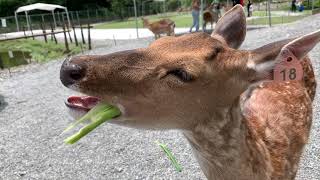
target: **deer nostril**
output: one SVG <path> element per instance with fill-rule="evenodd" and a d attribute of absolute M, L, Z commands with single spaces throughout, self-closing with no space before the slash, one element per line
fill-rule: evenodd
<path fill-rule="evenodd" d="M 79 80 L 82 79 L 83 75 L 81 72 L 77 71 L 71 71 L 70 74 L 71 79 L 75 80 Z"/>
<path fill-rule="evenodd" d="M 73 84 L 74 84 L 79 81 L 83 78 L 84 78 L 86 73 L 86 69 L 84 65 L 80 65 L 72 63 L 68 61 L 67 61 L 65 62 L 64 62 L 61 68 L 60 73 L 60 77 L 61 81 L 65 86 L 69 86 Z"/>

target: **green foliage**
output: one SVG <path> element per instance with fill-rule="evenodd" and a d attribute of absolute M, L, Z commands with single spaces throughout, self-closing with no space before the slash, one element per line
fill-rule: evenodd
<path fill-rule="evenodd" d="M 181 0 L 182 6 L 185 7 L 190 7 L 191 6 L 192 0 Z"/>
<path fill-rule="evenodd" d="M 9 16 L 13 16 L 16 9 L 22 6 L 29 5 L 27 4 L 40 3 L 58 4 L 64 6 L 65 6 L 70 10 L 80 10 L 89 9 L 87 8 L 95 9 L 101 7 L 109 7 L 110 3 L 108 0 L 99 1 L 93 0 L 0 0 L 0 17 Z"/>
<path fill-rule="evenodd" d="M 309 7 L 308 5 L 308 1 L 304 1 L 303 4 L 305 7 L 305 9 L 312 9 L 312 1 L 310 0 L 309 3 Z M 315 0 L 314 3 L 314 8 L 320 8 L 320 0 Z"/>
<path fill-rule="evenodd" d="M 2 52 L 0 50 L 0 68 L 8 68 L 20 65 L 27 64 L 27 59 L 30 59 L 30 55 L 27 53 L 19 51 L 12 51 L 12 53 L 13 57 L 10 57 L 8 51 Z"/>
<path fill-rule="evenodd" d="M 179 0 L 169 0 L 165 3 L 168 3 L 166 4 L 169 11 L 175 11 L 180 7 L 181 7 L 182 4 L 181 3 Z"/>
<path fill-rule="evenodd" d="M 65 48 L 64 44 L 60 43 L 56 44 L 55 43 L 50 41 L 46 43 L 42 41 L 29 39 L 24 39 L 22 40 L 15 40 L 11 41 L 1 42 L 0 51 L 1 52 L 10 51 L 8 50 L 15 51 L 19 51 L 30 52 L 33 60 L 40 62 L 44 62 L 52 59 L 56 59 L 60 57 L 64 56 Z M 72 44 L 70 44 L 70 46 L 71 54 L 75 54 L 81 52 L 81 49 Z"/>
<path fill-rule="evenodd" d="M 114 13 L 118 15 L 121 18 L 119 19 L 123 19 L 125 17 L 126 9 L 125 7 L 129 6 L 133 6 L 133 1 L 131 0 L 111 0 L 111 7 Z"/>

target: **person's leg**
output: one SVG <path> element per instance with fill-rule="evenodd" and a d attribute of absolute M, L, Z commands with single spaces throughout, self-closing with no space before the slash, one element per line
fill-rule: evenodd
<path fill-rule="evenodd" d="M 196 23 L 196 17 L 194 11 L 192 10 L 193 23 L 191 27 L 190 28 L 190 32 L 192 32 L 192 28 L 195 27 Z"/>
<path fill-rule="evenodd" d="M 199 17 L 199 13 L 200 15 L 199 11 L 196 11 L 195 16 L 196 14 L 196 19 L 195 24 L 196 22 L 195 27 L 196 25 L 196 30 L 198 33 L 199 29 L 199 19 L 200 21 Z"/>

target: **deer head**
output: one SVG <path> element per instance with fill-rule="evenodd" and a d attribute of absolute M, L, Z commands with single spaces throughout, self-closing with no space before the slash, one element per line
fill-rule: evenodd
<path fill-rule="evenodd" d="M 148 27 L 149 23 L 149 20 L 145 18 L 142 17 L 141 19 L 143 23 L 143 27 Z"/>
<path fill-rule="evenodd" d="M 74 90 L 79 91 L 90 96 L 89 100 L 79 97 L 80 104 L 77 108 L 84 112 L 88 110 L 96 101 L 105 101 L 116 105 L 122 109 L 122 116 L 111 122 L 133 127 L 158 129 L 163 128 L 169 128 L 190 129 L 196 124 L 213 118 L 215 111 L 230 107 L 251 84 L 264 80 L 271 80 L 273 69 L 281 59 L 281 51 L 288 50 L 293 53 L 298 59 L 302 59 L 320 39 L 320 32 L 313 33 L 293 41 L 280 41 L 251 51 L 237 50 L 245 38 L 246 32 L 246 21 L 242 6 L 237 5 L 224 15 L 218 22 L 214 31 L 211 36 L 205 33 L 197 33 L 189 34 L 178 37 L 164 37 L 154 42 L 147 48 L 119 52 L 106 55 L 78 56 L 65 61 L 61 68 L 61 80 L 64 85 Z M 75 109 L 74 105 L 70 102 L 66 104 L 71 108 Z"/>

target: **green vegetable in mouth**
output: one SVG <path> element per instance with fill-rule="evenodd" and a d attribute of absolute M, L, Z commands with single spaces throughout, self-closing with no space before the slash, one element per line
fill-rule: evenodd
<path fill-rule="evenodd" d="M 65 143 L 69 144 L 73 144 L 75 143 L 83 137 L 103 123 L 111 119 L 120 115 L 121 114 L 120 110 L 116 107 L 109 104 L 103 103 L 99 103 L 86 114 L 81 118 L 75 122 L 65 129 L 63 133 L 70 130 L 79 124 L 89 120 L 91 121 L 90 123 L 82 128 L 75 134 L 71 136 L 64 140 Z"/>
<path fill-rule="evenodd" d="M 182 171 L 182 167 L 181 166 L 177 161 L 175 157 L 173 155 L 169 149 L 166 145 L 161 143 L 157 141 L 154 142 L 165 152 L 165 153 L 175 168 L 178 172 L 181 172 Z"/>

